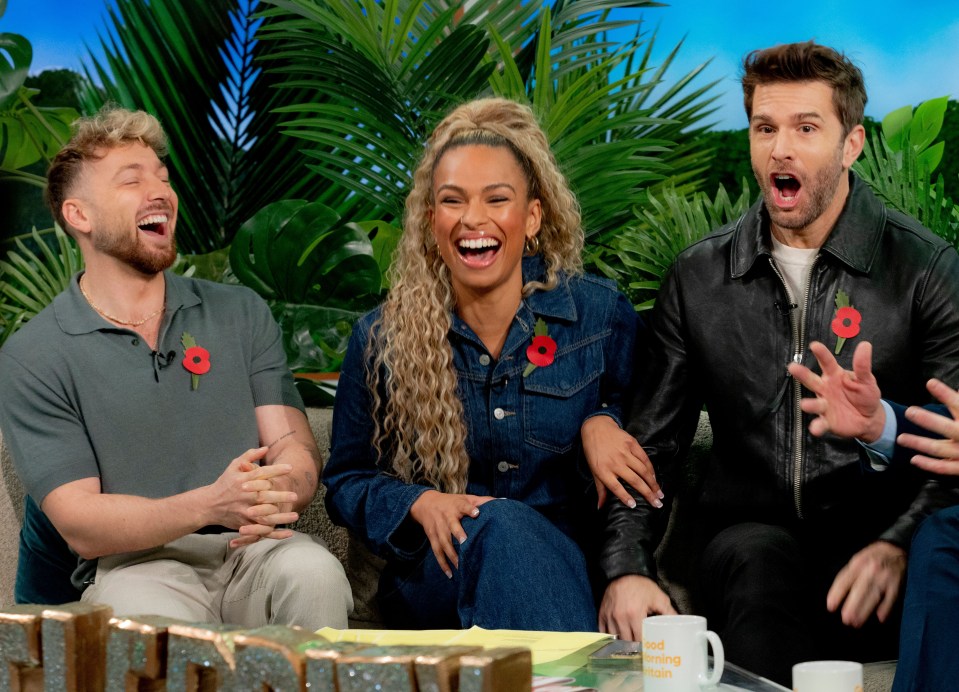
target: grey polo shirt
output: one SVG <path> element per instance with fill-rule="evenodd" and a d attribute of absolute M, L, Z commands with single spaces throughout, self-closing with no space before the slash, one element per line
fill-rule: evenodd
<path fill-rule="evenodd" d="M 109 324 L 92 309 L 79 291 L 77 274 L 63 293 L 12 337 L 0 352 L 0 426 L 25 489 L 39 503 L 58 485 L 98 475 L 103 492 L 159 498 L 212 483 L 235 456 L 260 445 L 254 412 L 256 406 L 278 404 L 304 408 L 287 366 L 279 329 L 264 301 L 247 288 L 185 278 L 166 271 L 166 307 L 156 353 L 135 332 Z M 197 345 L 209 350 L 210 368 L 193 390 L 191 373 L 184 367 L 183 333 L 192 334 Z"/>

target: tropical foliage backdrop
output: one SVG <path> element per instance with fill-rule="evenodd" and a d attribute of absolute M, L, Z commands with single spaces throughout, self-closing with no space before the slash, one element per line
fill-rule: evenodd
<path fill-rule="evenodd" d="M 669 46 L 665 59 L 653 62 L 657 36 L 635 10 L 663 4 L 631 0 L 559 0 L 520 3 L 498 0 L 230 0 L 114 0 L 99 37 L 102 58 L 88 57 L 83 75 L 62 72 L 30 77 L 30 39 L 0 32 L 0 200 L 28 200 L 0 207 L 0 339 L 4 339 L 62 289 L 81 261 L 70 241 L 55 229 L 39 201 L 47 160 L 68 135 L 71 120 L 111 102 L 156 113 L 170 134 L 170 172 L 181 201 L 178 269 L 216 280 L 248 284 L 268 300 L 283 328 L 290 365 L 299 373 L 337 370 L 353 321 L 387 292 L 385 274 L 401 223 L 404 197 L 426 136 L 454 105 L 477 96 L 496 94 L 528 103 L 538 116 L 582 206 L 588 269 L 614 277 L 640 310 L 651 307 L 662 275 L 678 252 L 713 228 L 739 216 L 753 200 L 746 133 L 709 131 L 716 86 L 699 78 L 705 63 L 689 73 L 677 73 L 672 64 L 683 45 Z M 868 123 L 870 139 L 856 170 L 885 199 L 956 244 L 959 215 L 952 201 L 958 186 L 957 157 L 943 155 L 959 138 L 941 135 L 959 128 L 956 104 L 943 98 L 893 112 L 880 123 Z"/>

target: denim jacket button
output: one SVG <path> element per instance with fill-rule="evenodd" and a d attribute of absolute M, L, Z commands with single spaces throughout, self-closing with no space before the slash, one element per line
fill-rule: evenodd
<path fill-rule="evenodd" d="M 497 465 L 497 471 L 504 473 L 508 471 L 511 465 L 506 461 L 500 461 Z"/>
<path fill-rule="evenodd" d="M 494 417 L 498 420 L 502 420 L 505 416 L 505 411 L 501 408 L 496 408 L 493 413 Z"/>
<path fill-rule="evenodd" d="M 479 363 L 483 366 L 487 366 L 490 364 L 491 360 L 490 356 L 486 354 L 483 354 L 479 356 Z"/>

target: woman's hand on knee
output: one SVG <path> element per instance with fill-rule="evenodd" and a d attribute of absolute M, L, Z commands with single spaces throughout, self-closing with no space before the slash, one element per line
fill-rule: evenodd
<path fill-rule="evenodd" d="M 586 420 L 581 427 L 581 434 L 585 456 L 596 485 L 600 507 L 604 504 L 609 490 L 626 505 L 634 507 L 636 502 L 624 486 L 623 481 L 633 488 L 654 507 L 662 507 L 663 494 L 657 481 L 652 464 L 642 447 L 633 436 L 621 429 L 612 417 L 605 415 L 596 415 Z"/>
<path fill-rule="evenodd" d="M 494 498 L 485 496 L 445 493 L 430 489 L 424 492 L 411 506 L 410 516 L 422 526 L 431 546 L 432 551 L 441 569 L 448 578 L 452 578 L 451 563 L 454 568 L 458 568 L 458 556 L 453 543 L 454 538 L 461 544 L 467 540 L 467 536 L 461 524 L 461 519 L 468 516 L 474 518 L 479 515 L 479 506 Z"/>

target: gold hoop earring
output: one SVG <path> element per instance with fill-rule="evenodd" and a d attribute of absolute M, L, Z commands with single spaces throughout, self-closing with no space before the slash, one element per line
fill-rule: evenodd
<path fill-rule="evenodd" d="M 536 235 L 527 238 L 524 245 L 524 251 L 525 255 L 530 256 L 536 255 L 540 249 L 540 241 L 538 235 Z"/>

